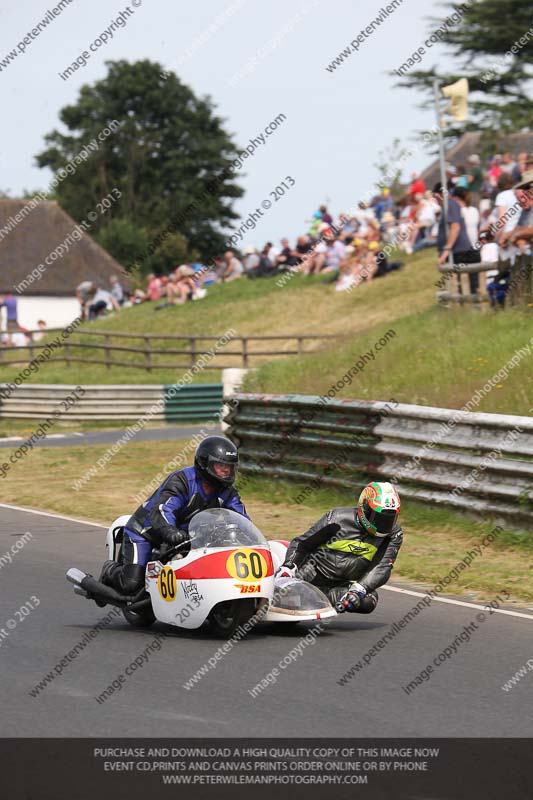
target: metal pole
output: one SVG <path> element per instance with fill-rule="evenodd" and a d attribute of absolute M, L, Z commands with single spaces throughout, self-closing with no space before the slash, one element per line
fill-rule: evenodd
<path fill-rule="evenodd" d="M 440 176 L 441 178 L 443 203 L 442 208 L 443 221 L 446 239 L 448 234 L 448 192 L 446 176 L 445 161 L 444 142 L 442 128 L 442 116 L 440 102 L 440 89 L 438 79 L 435 79 L 433 84 L 438 137 L 439 151 Z M 453 259 L 452 252 L 449 252 L 448 261 L 451 266 L 453 263 Z"/>

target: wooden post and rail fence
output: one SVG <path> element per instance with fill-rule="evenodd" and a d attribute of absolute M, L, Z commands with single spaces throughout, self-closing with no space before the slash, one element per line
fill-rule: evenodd
<path fill-rule="evenodd" d="M 452 265 L 446 264 L 438 267 L 439 271 L 443 276 L 438 284 L 437 300 L 442 303 L 477 304 L 490 303 L 490 296 L 486 286 L 492 281 L 506 274 L 507 290 L 505 300 L 505 304 L 509 306 L 526 306 L 533 303 L 533 278 L 532 257 L 528 255 L 521 255 L 516 258 L 514 265 L 507 261 Z M 478 292 L 471 293 L 469 277 L 472 274 L 478 274 Z M 488 277 L 486 273 L 494 273 Z"/>
<path fill-rule="evenodd" d="M 201 336 L 197 335 L 140 333 L 136 334 L 108 331 L 84 330 L 74 332 L 67 338 L 59 341 L 60 349 L 47 359 L 47 363 L 62 362 L 68 367 L 74 363 L 105 365 L 109 369 L 117 366 L 143 370 L 149 372 L 160 369 L 190 369 L 202 357 L 211 357 L 211 362 L 203 364 L 203 369 L 222 369 L 236 367 L 249 368 L 256 358 L 311 354 L 315 352 L 309 345 L 341 338 L 334 334 L 313 335 L 296 334 L 233 336 L 221 347 L 215 347 L 228 334 Z M 48 329 L 39 341 L 32 341 L 25 345 L 0 347 L 0 366 L 21 365 L 31 362 L 41 351 L 53 334 L 63 329 Z M 160 347 L 154 346 L 157 341 L 182 345 L 177 347 Z M 77 335 L 83 338 L 94 337 L 102 341 L 72 341 Z M 170 356 L 185 356 L 176 362 L 169 360 L 163 362 L 159 360 Z M 43 331 L 27 331 L 28 335 L 43 334 Z M 263 343 L 262 350 L 252 343 Z M 125 344 L 113 343 L 113 339 Z M 135 356 L 126 361 L 129 355 Z M 132 340 L 138 343 L 134 347 Z M 94 355 L 100 358 L 88 357 Z"/>

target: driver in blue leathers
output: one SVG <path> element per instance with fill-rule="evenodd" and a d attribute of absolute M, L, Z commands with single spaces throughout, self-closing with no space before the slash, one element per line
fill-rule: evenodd
<path fill-rule="evenodd" d="M 172 472 L 153 494 L 131 516 L 125 527 L 122 549 L 123 563 L 108 560 L 104 563 L 100 577 L 103 583 L 126 595 L 134 595 L 143 587 L 146 565 L 150 558 L 153 546 L 164 544 L 174 546 L 187 541 L 189 522 L 194 515 L 206 509 L 227 508 L 249 518 L 239 495 L 234 486 L 238 464 L 238 448 L 227 438 L 220 436 L 208 436 L 200 443 L 195 453 L 194 466 Z M 142 533 L 148 534 L 148 539 Z"/>

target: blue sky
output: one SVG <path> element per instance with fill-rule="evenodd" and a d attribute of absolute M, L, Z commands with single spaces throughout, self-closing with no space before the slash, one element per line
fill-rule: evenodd
<path fill-rule="evenodd" d="M 434 125 L 433 113 L 416 108 L 420 98 L 415 92 L 397 89 L 387 72 L 399 67 L 428 36 L 428 16 L 442 16 L 442 7 L 432 0 L 405 0 L 333 73 L 325 68 L 380 12 L 387 2 L 332 0 L 328 5 L 314 0 L 221 0 L 199 0 L 195 3 L 180 3 L 170 0 L 130 0 L 131 13 L 124 27 L 116 29 L 108 42 L 91 53 L 87 64 L 65 81 L 58 75 L 126 9 L 126 2 L 102 0 L 74 0 L 0 72 L 3 106 L 3 146 L 0 156 L 0 187 L 15 196 L 24 189 L 46 188 L 52 173 L 36 167 L 34 155 L 43 148 L 43 136 L 58 125 L 58 112 L 64 105 L 75 102 L 81 85 L 104 77 L 106 59 L 153 59 L 173 71 L 199 95 L 210 95 L 238 144 L 244 147 L 282 112 L 287 119 L 245 163 L 240 173 L 245 194 L 235 207 L 243 219 L 269 197 L 272 202 L 244 243 L 256 245 L 306 231 L 306 222 L 320 203 L 326 202 L 335 214 L 348 208 L 367 192 L 379 175 L 373 164 L 396 136 L 409 145 L 416 130 Z M 0 10 L 0 63 L 59 0 L 18 0 Z M 414 168 L 423 168 L 430 159 L 422 153 L 405 162 L 405 176 Z M 278 201 L 269 194 L 289 175 L 295 182 Z M 423 67 L 432 67 L 443 48 L 433 47 L 424 58 Z"/>

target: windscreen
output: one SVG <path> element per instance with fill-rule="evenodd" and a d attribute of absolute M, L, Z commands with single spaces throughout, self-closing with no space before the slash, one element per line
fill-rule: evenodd
<path fill-rule="evenodd" d="M 228 509 L 208 509 L 199 513 L 192 518 L 189 525 L 189 534 L 191 542 L 191 550 L 207 548 L 246 546 L 261 546 L 268 547 L 268 543 L 257 527 L 248 518 Z"/>
<path fill-rule="evenodd" d="M 320 589 L 310 584 L 300 580 L 291 578 L 282 578 L 277 580 L 271 605 L 271 609 L 284 613 L 291 614 L 313 613 L 331 609 L 331 604 L 327 598 Z"/>

